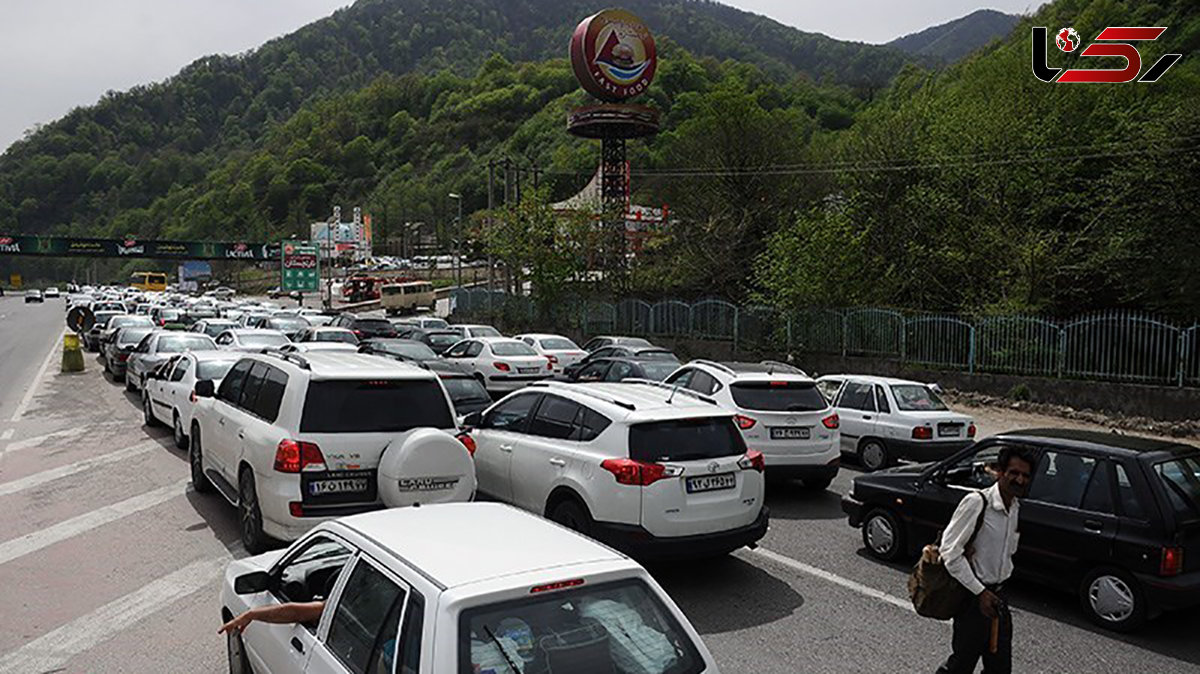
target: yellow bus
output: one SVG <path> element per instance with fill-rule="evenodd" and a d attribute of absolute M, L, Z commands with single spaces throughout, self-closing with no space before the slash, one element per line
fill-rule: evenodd
<path fill-rule="evenodd" d="M 132 274 L 130 281 L 130 286 L 143 291 L 164 292 L 167 287 L 168 277 L 166 273 L 154 272 L 136 272 Z"/>
<path fill-rule="evenodd" d="M 421 308 L 432 308 L 436 303 L 436 297 L 433 285 L 425 281 L 413 281 L 384 285 L 381 289 L 381 306 L 389 316 L 401 313 L 415 312 Z"/>

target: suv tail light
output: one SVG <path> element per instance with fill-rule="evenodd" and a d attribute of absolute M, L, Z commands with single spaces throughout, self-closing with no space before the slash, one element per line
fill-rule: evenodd
<path fill-rule="evenodd" d="M 738 466 L 744 470 L 755 470 L 761 473 L 765 471 L 765 460 L 763 454 L 756 450 L 749 450 L 745 456 L 738 460 Z"/>
<path fill-rule="evenodd" d="M 920 440 L 930 440 L 933 436 L 933 431 L 931 427 L 926 426 L 914 427 L 912 433 L 912 438 Z"/>
<path fill-rule="evenodd" d="M 977 431 L 976 427 L 974 423 L 969 423 L 967 430 L 967 438 L 975 438 Z"/>
<path fill-rule="evenodd" d="M 748 430 L 756 425 L 757 421 L 754 418 L 738 414 L 733 417 L 734 421 L 741 430 Z"/>
<path fill-rule="evenodd" d="M 305 469 L 326 470 L 325 460 L 321 451 L 316 444 L 285 439 L 278 444 L 274 464 L 274 470 L 284 473 L 298 473 Z"/>
<path fill-rule="evenodd" d="M 471 435 L 465 432 L 461 432 L 456 437 L 464 446 L 467 450 L 469 454 L 473 457 L 476 451 L 477 447 L 476 443 Z"/>
<path fill-rule="evenodd" d="M 510 372 L 511 368 L 508 363 L 497 361 L 493 362 L 493 366 L 498 370 L 504 372 Z"/>
<path fill-rule="evenodd" d="M 1183 568 L 1183 558 L 1184 552 L 1182 547 L 1162 547 L 1159 576 L 1174 576 L 1180 574 Z"/>
<path fill-rule="evenodd" d="M 601 467 L 612 473 L 619 484 L 635 486 L 648 486 L 659 480 L 680 475 L 683 470 L 677 467 L 668 467 L 660 464 L 639 462 L 631 459 L 607 459 L 601 462 Z"/>
<path fill-rule="evenodd" d="M 822 424 L 829 429 L 838 429 L 840 425 L 840 417 L 835 413 L 822 419 Z"/>

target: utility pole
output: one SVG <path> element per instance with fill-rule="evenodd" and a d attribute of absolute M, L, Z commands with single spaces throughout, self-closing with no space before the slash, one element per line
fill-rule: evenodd
<path fill-rule="evenodd" d="M 493 191 L 493 187 L 495 175 L 495 161 L 489 161 L 488 168 L 487 196 L 488 202 L 488 219 L 484 226 L 486 233 L 490 233 L 491 229 L 494 205 Z M 493 285 L 494 261 L 490 245 L 489 244 L 487 260 L 488 268 L 487 273 L 488 305 L 489 317 L 493 315 L 493 301 L 492 297 Z"/>
<path fill-rule="evenodd" d="M 448 197 L 457 201 L 458 210 L 454 230 L 454 240 L 455 270 L 456 284 L 460 289 L 462 285 L 462 271 L 461 262 L 463 233 L 462 210 L 462 195 L 458 193 L 449 193 Z"/>

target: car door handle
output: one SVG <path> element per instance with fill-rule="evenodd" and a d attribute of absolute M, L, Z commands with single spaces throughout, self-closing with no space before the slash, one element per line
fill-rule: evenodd
<path fill-rule="evenodd" d="M 873 416 L 869 415 L 863 415 L 862 419 L 865 420 L 871 420 Z"/>
<path fill-rule="evenodd" d="M 500 451 L 508 453 L 511 453 L 513 449 L 513 445 L 500 445 L 499 448 Z"/>
<path fill-rule="evenodd" d="M 292 637 L 290 643 L 293 648 L 297 651 L 302 654 L 304 653 L 304 648 L 303 644 L 298 637 Z"/>
<path fill-rule="evenodd" d="M 245 431 L 243 430 L 239 430 L 237 435 L 239 439 L 244 439 L 245 437 Z"/>
<path fill-rule="evenodd" d="M 565 460 L 560 459 L 556 458 L 552 458 L 548 460 L 550 464 L 558 467 L 565 467 L 566 463 Z"/>
<path fill-rule="evenodd" d="M 1103 527 L 1101 522 L 1094 520 L 1084 520 L 1084 526 L 1085 530 L 1095 533 L 1100 533 Z"/>
<path fill-rule="evenodd" d="M 219 418 L 218 423 L 219 425 L 224 426 L 225 424 L 225 422 L 224 418 Z"/>

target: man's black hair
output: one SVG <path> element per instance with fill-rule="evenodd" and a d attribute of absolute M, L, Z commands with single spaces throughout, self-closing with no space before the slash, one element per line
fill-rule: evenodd
<path fill-rule="evenodd" d="M 1031 471 L 1037 466 L 1038 460 L 1037 454 L 1033 450 L 1019 446 L 1005 446 L 1000 449 L 997 463 L 1001 472 L 1005 471 L 1013 458 L 1026 462 L 1029 466 Z"/>

